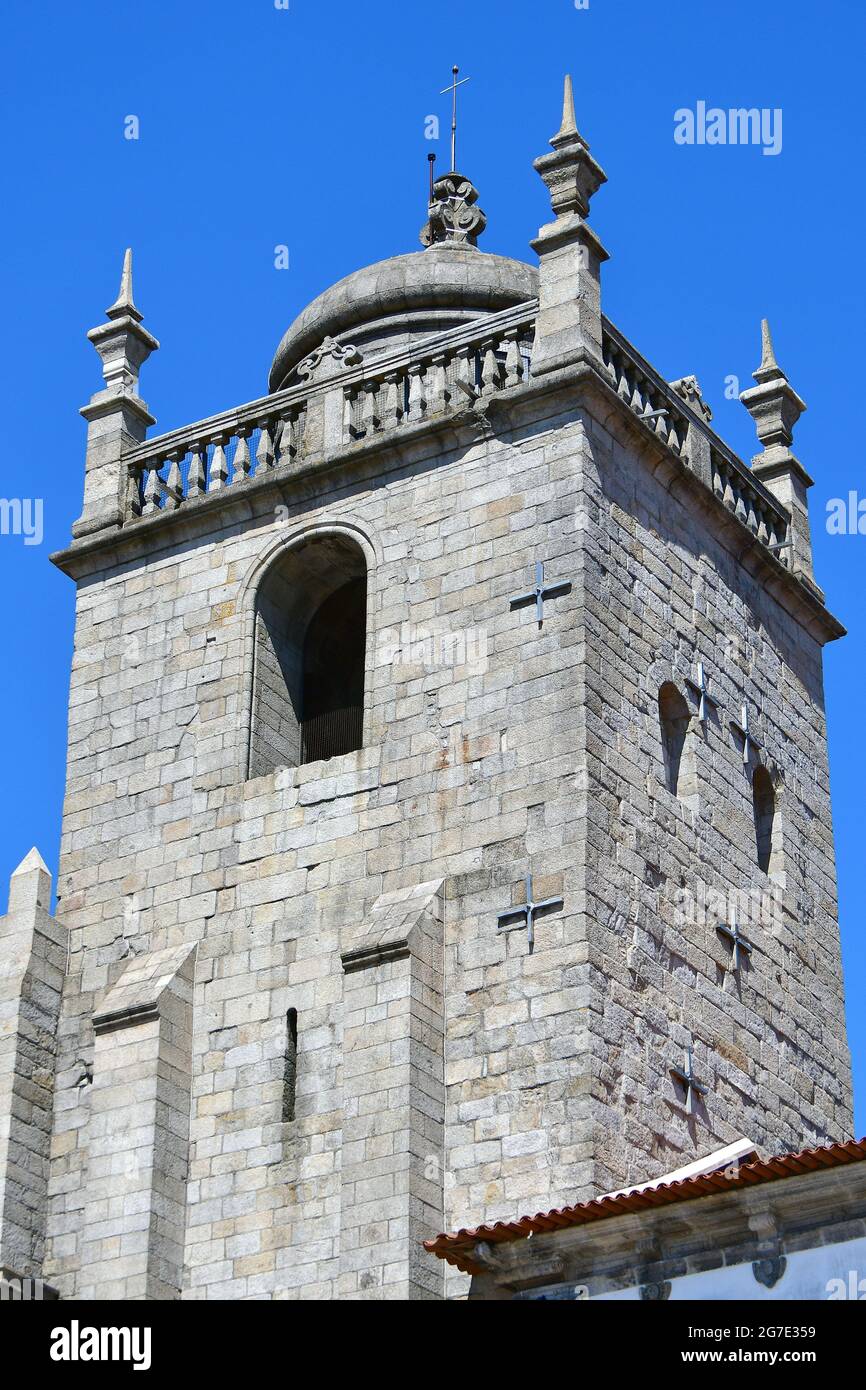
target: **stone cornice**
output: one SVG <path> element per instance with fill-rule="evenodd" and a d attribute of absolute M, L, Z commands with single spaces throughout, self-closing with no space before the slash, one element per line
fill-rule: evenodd
<path fill-rule="evenodd" d="M 88 422 L 123 412 L 127 412 L 142 422 L 146 427 L 156 423 L 155 418 L 149 411 L 146 404 L 137 394 L 125 389 L 109 389 L 96 394 L 87 405 L 80 408 L 79 413 Z"/>
<path fill-rule="evenodd" d="M 744 567 L 820 644 L 844 635 L 845 629 L 811 590 L 777 558 L 658 435 L 615 391 L 599 364 L 588 355 L 569 366 L 477 400 L 459 410 L 417 422 L 268 470 L 226 488 L 189 500 L 173 512 L 162 512 L 156 522 L 144 517 L 119 528 L 81 539 L 51 557 L 56 566 L 78 581 L 111 565 L 145 558 L 239 520 L 260 514 L 271 504 L 338 470 L 350 478 L 372 460 L 406 459 L 433 464 L 441 456 L 443 436 L 449 449 L 467 447 L 482 437 L 493 438 L 502 419 L 536 420 L 540 424 L 558 410 L 601 404 L 606 425 L 612 417 L 627 434 L 642 441 L 642 453 L 666 479 L 668 487 L 680 486 L 707 515 L 710 528 Z M 176 432 L 178 440 L 220 433 L 242 414 L 248 418 L 310 396 L 310 390 L 292 389 Z M 713 441 L 778 512 L 779 504 L 685 401 L 677 400 L 677 410 Z M 149 441 L 126 454 L 128 461 L 151 456 L 155 442 Z M 477 340 L 478 324 L 440 335 Z M 644 369 L 668 389 L 648 363 Z M 384 359 L 377 359 L 377 370 L 386 369 Z M 425 340 L 425 354 L 433 350 L 433 343 Z M 495 318 L 520 314 L 513 309 Z M 364 380 L 362 367 L 351 372 Z"/>

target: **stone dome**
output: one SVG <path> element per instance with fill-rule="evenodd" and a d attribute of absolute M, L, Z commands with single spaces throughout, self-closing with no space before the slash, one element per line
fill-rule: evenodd
<path fill-rule="evenodd" d="M 276 391 L 295 382 L 295 367 L 327 338 L 339 339 L 343 345 L 355 347 L 367 359 L 385 351 L 408 347 L 423 338 L 534 298 L 538 291 L 538 269 L 526 263 L 484 252 L 469 244 L 448 240 L 434 243 L 423 250 L 386 259 L 350 274 L 319 295 L 300 313 L 284 335 L 275 354 L 269 377 L 269 390 Z"/>

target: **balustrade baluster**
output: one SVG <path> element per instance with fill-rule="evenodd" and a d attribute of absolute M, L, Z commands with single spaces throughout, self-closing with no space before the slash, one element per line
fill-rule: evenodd
<path fill-rule="evenodd" d="M 293 457 L 291 422 L 290 414 L 277 418 L 274 429 L 274 467 L 290 463 Z"/>
<path fill-rule="evenodd" d="M 127 515 L 131 518 L 140 516 L 142 510 L 141 487 L 141 474 L 132 469 L 128 472 L 127 485 Z"/>
<path fill-rule="evenodd" d="M 191 461 L 189 466 L 187 482 L 187 497 L 192 498 L 203 495 L 206 489 L 206 474 L 205 469 L 206 451 L 203 445 L 196 443 L 191 446 Z"/>
<path fill-rule="evenodd" d="M 628 375 L 628 366 L 625 358 L 621 357 L 618 364 L 619 372 L 619 377 L 617 389 L 619 395 L 628 403 L 631 396 L 632 390 Z"/>
<path fill-rule="evenodd" d="M 494 394 L 499 388 L 501 373 L 501 367 L 495 352 L 495 342 L 488 341 L 482 345 L 481 394 L 487 396 Z"/>
<path fill-rule="evenodd" d="M 455 365 L 455 384 L 457 388 L 456 401 L 459 405 L 464 405 L 477 394 L 476 361 L 474 348 L 470 346 L 463 346 L 457 349 Z"/>
<path fill-rule="evenodd" d="M 362 431 L 360 423 L 360 407 L 358 393 L 354 388 L 347 388 L 344 392 L 344 410 L 343 414 L 344 434 L 348 433 L 351 438 L 356 439 L 361 437 Z"/>
<path fill-rule="evenodd" d="M 225 487 L 228 476 L 228 465 L 225 450 L 225 445 L 228 441 L 228 436 L 221 435 L 216 437 L 213 442 L 213 449 L 209 473 L 209 491 L 215 491 Z"/>
<path fill-rule="evenodd" d="M 256 452 L 257 467 L 256 474 L 266 471 L 273 466 L 274 458 L 274 450 L 271 435 L 271 423 L 269 419 L 260 420 L 260 437 Z"/>
<path fill-rule="evenodd" d="M 378 382 L 365 382 L 361 388 L 360 415 L 360 427 L 365 437 L 369 438 L 376 430 L 380 423 L 380 419 L 377 407 L 377 400 Z"/>
<path fill-rule="evenodd" d="M 158 472 L 159 463 L 147 464 L 147 476 L 144 489 L 144 503 L 141 515 L 151 515 L 160 510 L 161 484 Z"/>
<path fill-rule="evenodd" d="M 402 416 L 402 391 L 399 387 L 402 383 L 402 378 L 396 373 L 392 373 L 385 377 L 382 390 L 382 425 L 386 430 L 398 425 Z"/>
<path fill-rule="evenodd" d="M 139 517 L 142 512 L 142 475 L 136 472 L 135 468 L 131 468 L 126 475 L 126 518 Z"/>
<path fill-rule="evenodd" d="M 524 369 L 520 346 L 521 329 L 514 329 L 506 332 L 504 336 L 505 345 L 505 387 L 516 385 L 522 381 Z"/>
<path fill-rule="evenodd" d="M 426 411 L 426 399 L 425 366 L 421 363 L 411 363 L 408 369 L 409 382 L 408 419 L 413 422 L 423 419 Z"/>
<path fill-rule="evenodd" d="M 434 356 L 431 360 L 429 371 L 429 383 L 428 414 L 441 413 L 446 407 L 448 403 L 447 376 L 446 370 L 447 358 L 443 352 Z"/>
<path fill-rule="evenodd" d="M 244 426 L 239 428 L 237 432 L 237 442 L 232 463 L 233 471 L 231 483 L 238 483 L 248 476 L 251 466 L 248 442 L 250 431 L 249 427 Z"/>
<path fill-rule="evenodd" d="M 730 473 L 726 471 L 724 482 L 724 489 L 723 500 L 726 506 L 731 510 L 735 510 L 736 504 L 736 496 Z"/>
<path fill-rule="evenodd" d="M 180 462 L 186 454 L 184 450 L 176 450 L 169 455 L 169 468 L 164 485 L 164 505 L 166 510 L 173 510 L 180 506 L 183 499 L 183 482 L 180 467 Z"/>

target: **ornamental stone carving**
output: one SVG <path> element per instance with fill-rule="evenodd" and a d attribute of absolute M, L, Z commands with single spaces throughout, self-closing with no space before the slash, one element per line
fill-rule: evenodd
<path fill-rule="evenodd" d="M 353 345 L 343 344 L 330 336 L 326 336 L 321 345 L 301 361 L 296 368 L 296 374 L 300 380 L 315 380 L 336 368 L 360 365 L 363 360 L 362 354 Z"/>
<path fill-rule="evenodd" d="M 469 180 L 457 173 L 450 173 L 436 180 L 433 187 L 433 197 L 428 210 L 428 221 L 421 230 L 420 239 L 425 247 L 444 242 L 475 246 L 478 237 L 486 228 L 486 215 L 477 206 L 478 192 Z"/>

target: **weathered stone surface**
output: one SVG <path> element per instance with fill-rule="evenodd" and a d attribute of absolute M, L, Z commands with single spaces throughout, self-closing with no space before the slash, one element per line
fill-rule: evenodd
<path fill-rule="evenodd" d="M 600 250 L 584 258 L 584 213 L 565 210 L 543 242 L 536 374 L 484 343 L 477 381 L 431 372 L 428 400 L 411 370 L 405 424 L 349 439 L 340 379 L 309 412 L 304 461 L 258 475 L 75 544 L 59 562 L 79 579 L 59 908 L 71 951 L 59 1024 L 45 1275 L 66 1296 L 289 1298 L 439 1296 L 441 1268 L 416 1260 L 420 1236 L 568 1203 L 654 1175 L 745 1135 L 764 1148 L 788 1150 L 849 1132 L 852 1101 L 843 1014 L 821 665 L 821 642 L 839 633 L 812 589 L 788 572 L 712 489 L 713 437 L 705 418 L 690 412 L 687 457 L 673 453 L 613 386 L 600 361 Z M 364 748 L 327 761 L 273 770 L 250 760 L 254 691 L 273 693 L 277 659 L 255 683 L 257 595 L 271 564 L 307 538 L 350 535 L 367 568 Z M 461 322 L 533 296 L 536 272 L 450 245 L 396 259 L 337 286 L 292 329 L 273 378 L 344 328 L 366 353 L 377 332 L 422 337 L 454 312 Z M 679 800 L 665 774 L 657 695 L 666 681 L 686 693 L 701 661 L 715 702 L 708 719 L 687 721 L 690 796 Z M 758 867 L 750 775 L 758 758 L 771 769 L 779 800 L 771 872 Z M 754 950 L 736 973 L 710 896 L 738 888 L 766 907 L 739 920 Z M 497 914 L 516 903 L 528 871 L 538 896 L 562 898 L 562 910 L 538 918 L 532 954 L 524 932 L 497 933 Z M 543 613 L 510 606 L 537 560 L 571 584 Z M 706 1093 L 690 1116 L 673 1072 L 689 1043 Z M 575 176 L 599 179 L 576 132 L 564 128 L 558 148 Z M 297 1019 L 292 1119 L 284 1116 L 288 1018 Z M 755 715 L 752 763 L 733 725 L 747 701 Z M 109 1140 L 121 1127 L 136 1164 L 118 1173 Z M 424 275 L 429 267 L 434 327 L 423 325 Z M 437 413 L 447 388 L 467 401 Z M 452 1271 L 447 1292 L 467 1287 Z"/>
<path fill-rule="evenodd" d="M 0 1268 L 8 1278 L 21 1280 L 40 1275 L 43 1263 L 56 1050 L 55 1040 L 67 950 L 66 931 L 50 916 L 51 878 L 41 857 L 34 848 L 11 876 L 7 914 L 0 919 Z"/>

